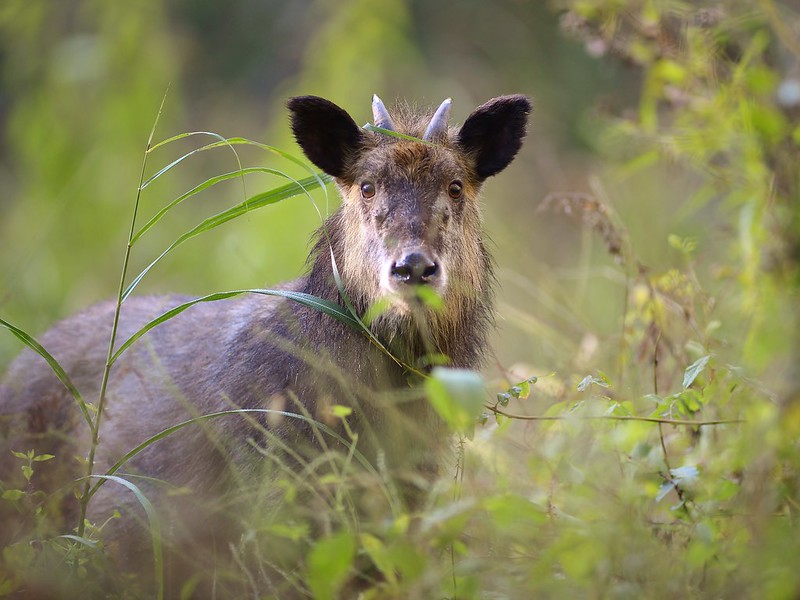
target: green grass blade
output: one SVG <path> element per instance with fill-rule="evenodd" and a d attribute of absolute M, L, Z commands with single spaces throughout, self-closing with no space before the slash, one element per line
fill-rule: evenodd
<path fill-rule="evenodd" d="M 81 544 L 95 551 L 99 551 L 100 549 L 95 541 L 89 539 L 83 536 L 79 536 L 72 534 L 65 534 L 57 536 L 58 539 L 64 539 L 76 542 Z"/>
<path fill-rule="evenodd" d="M 366 335 L 373 344 L 389 358 L 394 361 L 397 365 L 409 372 L 414 373 L 423 377 L 427 377 L 426 374 L 411 366 L 406 364 L 391 353 L 380 341 L 358 315 L 349 298 L 344 288 L 332 248 L 330 248 L 332 271 L 335 283 L 341 297 L 345 303 L 348 312 L 351 318 L 355 323 L 357 329 Z"/>
<path fill-rule="evenodd" d="M 191 151 L 168 165 L 152 176 L 142 185 L 142 189 L 159 177 L 193 154 L 220 147 L 226 146 L 231 148 L 235 145 L 249 145 L 271 153 L 281 157 L 299 166 L 319 179 L 322 187 L 322 178 L 304 161 L 287 152 L 273 146 L 240 137 L 226 138 L 212 132 L 190 132 L 177 135 L 156 144 L 147 151 L 150 152 L 169 143 L 192 136 L 201 135 L 210 136 L 219 140 Z M 239 158 L 234 149 L 234 154 Z"/>
<path fill-rule="evenodd" d="M 93 432 L 94 428 L 92 419 L 87 405 L 83 399 L 79 391 L 74 385 L 66 372 L 58 362 L 40 343 L 27 333 L 4 320 L 0 318 L 0 325 L 8 330 L 22 342 L 42 357 L 48 364 L 54 373 L 66 388 L 78 404 L 85 420 Z"/>
<path fill-rule="evenodd" d="M 411 141 L 433 146 L 437 145 L 436 143 L 412 136 L 391 130 L 375 126 L 375 125 L 367 123 L 363 127 L 364 129 L 400 139 L 404 140 Z"/>
<path fill-rule="evenodd" d="M 226 139 L 222 136 L 213 132 L 199 131 L 194 131 L 192 132 L 183 132 L 154 144 L 148 148 L 148 153 L 151 153 L 157 149 L 179 140 L 200 135 L 213 137 L 222 140 Z"/>
<path fill-rule="evenodd" d="M 145 440 L 120 458 L 113 466 L 109 468 L 104 476 L 95 476 L 103 478 L 95 484 L 89 494 L 91 498 L 102 486 L 106 479 L 110 478 L 129 461 L 141 452 L 156 442 L 167 437 L 188 426 L 226 416 L 244 414 L 271 414 L 296 419 L 307 422 L 349 449 L 353 445 L 328 426 L 316 420 L 301 414 L 278 410 L 268 409 L 231 409 L 197 416 L 167 428 Z M 352 454 L 359 463 L 373 475 L 377 475 L 377 471 L 360 451 L 353 449 Z"/>
<path fill-rule="evenodd" d="M 235 290 L 210 294 L 179 305 L 173 308 L 152 320 L 140 329 L 127 340 L 120 347 L 111 358 L 112 365 L 130 346 L 149 331 L 179 314 L 198 303 L 218 301 L 248 293 L 287 298 L 308 307 L 328 315 L 360 332 L 362 327 L 346 309 L 337 304 L 310 294 L 288 290 L 254 289 L 245 290 Z"/>
<path fill-rule="evenodd" d="M 359 330 L 363 332 L 375 345 L 389 356 L 393 356 L 389 352 L 374 335 L 371 330 L 367 327 L 359 317 L 351 301 L 344 288 L 332 248 L 329 248 L 330 252 L 333 277 L 341 298 L 342 298 L 351 317 L 356 323 Z"/>
<path fill-rule="evenodd" d="M 291 162 L 302 168 L 318 179 L 321 185 L 323 185 L 322 181 L 323 177 L 317 174 L 315 170 L 309 166 L 307 162 L 298 158 L 292 154 L 273 146 L 240 137 L 234 137 L 227 140 L 229 144 L 240 144 L 249 145 L 274 154 Z"/>
<path fill-rule="evenodd" d="M 174 137 L 169 140 L 157 144 L 149 148 L 147 153 L 151 152 L 155 149 L 166 143 L 191 135 L 207 135 L 218 139 L 219 141 L 196 148 L 186 153 L 169 163 L 147 179 L 141 184 L 139 189 L 143 190 L 160 177 L 181 163 L 188 158 L 198 153 L 212 149 L 225 146 L 230 147 L 239 162 L 239 157 L 232 145 L 227 139 L 220 135 L 212 132 L 191 132 L 193 133 Z M 241 169 L 241 163 L 239 165 Z"/>
<path fill-rule="evenodd" d="M 113 481 L 125 487 L 133 493 L 145 511 L 148 520 L 153 547 L 155 576 L 157 589 L 156 597 L 160 600 L 164 599 L 164 567 L 163 560 L 161 527 L 160 520 L 152 504 L 136 485 L 129 481 L 121 477 L 110 475 L 92 475 L 92 478 L 96 478 L 102 480 Z"/>
<path fill-rule="evenodd" d="M 188 240 L 204 232 L 208 231 L 244 214 L 301 194 L 308 195 L 310 191 L 333 180 L 329 175 L 315 176 L 296 181 L 274 189 L 255 195 L 241 203 L 203 221 L 192 229 L 182 235 L 171 244 L 132 281 L 124 292 L 122 299 L 124 301 L 132 292 L 138 284 L 153 267 L 170 252 Z"/>
<path fill-rule="evenodd" d="M 156 213 L 132 238 L 131 243 L 134 243 L 151 228 L 169 211 L 187 199 L 219 183 L 230 179 L 255 173 L 264 173 L 276 175 L 294 181 L 291 177 L 278 170 L 265 167 L 248 167 L 227 173 L 208 179 L 190 190 L 179 196 Z"/>

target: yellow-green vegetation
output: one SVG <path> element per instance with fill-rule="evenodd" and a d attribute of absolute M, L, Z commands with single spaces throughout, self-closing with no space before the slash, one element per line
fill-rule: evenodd
<path fill-rule="evenodd" d="M 244 533 L 230 550 L 235 558 L 214 576 L 229 597 L 372 598 L 797 598 L 800 593 L 800 392 L 798 343 L 800 220 L 800 10 L 789 1 L 563 0 L 554 3 L 469 1 L 447 8 L 423 1 L 345 2 L 264 3 L 257 13 L 273 37 L 249 24 L 230 47 L 220 42 L 225 27 L 217 23 L 209 40 L 221 44 L 217 56 L 193 32 L 226 14 L 239 25 L 254 20 L 226 3 L 108 3 L 5 0 L 0 7 L 0 173 L 9 175 L 0 205 L 0 324 L 10 331 L 0 339 L 1 366 L 58 316 L 115 293 L 134 201 L 140 204 L 122 296 L 155 290 L 193 292 L 206 301 L 297 274 L 306 251 L 305 240 L 333 199 L 333 188 L 294 158 L 283 120 L 283 101 L 291 92 L 321 93 L 348 107 L 361 102 L 366 122 L 371 92 L 434 102 L 449 95 L 466 108 L 501 92 L 523 92 L 538 98 L 529 139 L 506 180 L 486 186 L 485 210 L 498 261 L 498 328 L 490 363 L 483 374 L 435 368 L 425 390 L 452 430 L 455 452 L 419 509 L 405 511 L 382 465 L 361 465 L 353 438 L 347 456 L 324 458 L 301 475 L 279 466 L 268 481 L 247 482 L 248 497 L 230 515 Z M 121 466 L 79 482 L 76 502 L 85 508 L 96 485 L 120 485 L 137 495 L 154 542 L 146 576 L 116 580 L 100 523 L 75 522 L 59 530 L 52 500 L 34 488 L 0 485 L 1 501 L 20 518 L 11 543 L 1 550 L 0 596 L 36 597 L 39 586 L 55 585 L 65 597 L 159 597 L 163 567 L 159 514 Z M 25 482 L 53 457 L 20 447 L 15 454 Z M 148 148 L 142 181 L 137 180 L 148 134 L 169 80 L 170 87 L 155 137 L 170 142 Z M 276 89 L 264 96 L 246 87 L 258 58 L 276 63 L 261 76 Z M 96 407 L 75 401 L 90 429 L 103 434 Z M 189 598 L 206 572 L 184 582 L 179 595 Z M 222 122 L 225 133 L 170 136 L 173 131 L 216 130 Z M 333 319 L 353 319 L 339 307 L 320 305 Z M 258 114 L 267 110 L 276 119 L 265 136 Z M 346 407 L 331 407 L 334 421 L 352 418 Z M 213 84 L 201 78 L 203 64 L 218 74 Z"/>

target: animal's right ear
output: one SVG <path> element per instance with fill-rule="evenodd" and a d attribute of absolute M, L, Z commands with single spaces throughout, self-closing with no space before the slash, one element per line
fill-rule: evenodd
<path fill-rule="evenodd" d="M 291 126 L 295 137 L 308 159 L 323 171 L 337 178 L 343 177 L 352 159 L 360 148 L 364 137 L 363 131 L 344 110 L 328 100 L 314 96 L 292 97 L 288 102 L 288 107 L 291 112 Z"/>

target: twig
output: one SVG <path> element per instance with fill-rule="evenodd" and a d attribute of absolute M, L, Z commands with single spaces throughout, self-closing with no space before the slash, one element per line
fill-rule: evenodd
<path fill-rule="evenodd" d="M 678 426 L 695 426 L 695 427 L 744 423 L 743 419 L 690 420 L 663 418 L 632 415 L 601 415 L 597 416 L 578 417 L 584 420 L 605 420 L 628 421 L 645 422 Z M 506 412 L 493 405 L 485 405 L 485 408 L 493 413 L 509 418 L 517 420 L 536 421 L 556 421 L 567 420 L 570 418 L 562 415 L 547 416 L 535 415 L 523 415 Z"/>
<path fill-rule="evenodd" d="M 663 423 L 659 422 L 658 427 L 659 438 L 666 470 L 664 477 L 673 487 L 680 501 L 680 505 L 683 509 L 690 520 L 694 521 L 691 513 L 687 505 L 687 501 L 684 492 L 682 488 L 672 475 L 672 470 L 663 429 Z M 658 327 L 658 333 L 654 343 L 653 356 L 653 389 L 656 396 L 658 395 L 658 366 L 659 362 L 658 358 L 659 344 L 661 339 L 662 331 Z"/>

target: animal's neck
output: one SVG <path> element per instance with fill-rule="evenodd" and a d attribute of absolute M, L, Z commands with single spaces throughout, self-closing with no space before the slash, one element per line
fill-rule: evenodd
<path fill-rule="evenodd" d="M 478 368 L 485 353 L 489 327 L 492 321 L 493 299 L 489 284 L 486 290 L 465 294 L 446 300 L 444 309 L 436 312 L 431 309 L 422 309 L 413 314 L 396 315 L 390 312 L 377 318 L 370 326 L 372 332 L 389 350 L 405 363 L 417 367 L 440 361 L 443 356 L 446 364 L 466 368 Z M 317 240 L 310 256 L 311 264 L 304 291 L 345 307 L 334 277 L 331 257 L 332 253 L 340 274 L 344 267 L 343 235 L 339 226 L 338 215 L 334 215 L 317 234 Z M 349 299 L 360 318 L 364 315 L 368 308 L 378 298 L 370 298 L 359 292 L 359 286 L 347 281 Z M 491 282 L 491 260 L 486 256 L 487 281 Z"/>

